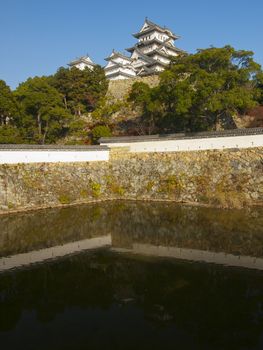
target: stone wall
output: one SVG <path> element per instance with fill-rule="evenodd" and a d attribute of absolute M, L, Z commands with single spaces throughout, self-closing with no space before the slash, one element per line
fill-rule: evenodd
<path fill-rule="evenodd" d="M 242 207 L 248 205 L 263 205 L 263 148 L 220 150 L 185 152 L 155 153 L 130 153 L 124 148 L 111 150 L 109 162 L 37 164 L 0 165 L 0 203 L 2 211 L 21 210 L 81 203 L 100 200 L 114 199 L 161 200 L 172 200 L 177 202 L 194 203 L 225 207 Z"/>
<path fill-rule="evenodd" d="M 154 87 L 158 85 L 159 81 L 159 76 L 157 75 L 153 75 L 151 76 L 141 77 L 137 77 L 129 79 L 121 80 L 112 80 L 109 82 L 108 95 L 113 97 L 113 99 L 121 99 L 125 98 L 128 94 L 132 86 L 135 82 L 143 82 L 147 84 L 151 87 Z"/>

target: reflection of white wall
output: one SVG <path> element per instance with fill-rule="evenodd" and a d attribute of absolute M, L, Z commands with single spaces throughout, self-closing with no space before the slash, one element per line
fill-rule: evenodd
<path fill-rule="evenodd" d="M 248 135 L 246 136 L 240 136 L 218 137 L 209 138 L 191 139 L 185 139 L 157 141 L 135 142 L 122 142 L 110 143 L 104 142 L 100 145 L 106 145 L 111 148 L 116 147 L 130 147 L 130 151 L 139 153 L 144 152 L 165 152 L 188 151 L 206 150 L 221 149 L 240 148 L 244 148 L 263 147 L 263 135 Z"/>
<path fill-rule="evenodd" d="M 95 151 L 68 151 L 40 150 L 42 151 L 34 150 L 0 150 L 0 164 L 7 164 L 30 163 L 53 163 L 60 162 L 64 163 L 69 162 L 81 162 L 104 161 L 109 161 L 109 150 Z"/>
<path fill-rule="evenodd" d="M 96 249 L 109 246 L 111 245 L 111 235 L 107 235 L 99 237 L 78 241 L 69 243 L 62 245 L 25 253 L 14 255 L 13 256 L 0 258 L 0 272 L 12 269 L 21 267 L 32 264 L 37 263 L 44 262 L 42 261 L 53 259 L 86 250 Z"/>
<path fill-rule="evenodd" d="M 238 267 L 242 267 L 246 268 L 263 270 L 263 259 L 247 256 L 239 256 L 231 254 L 220 252 L 219 253 L 215 252 L 194 249 L 190 249 L 174 247 L 158 246 L 148 244 L 144 244 L 134 243 L 131 249 L 119 248 L 112 248 L 113 251 L 131 253 L 143 255 L 147 255 L 157 257 L 163 257 L 194 261 L 219 264 L 224 265 Z"/>

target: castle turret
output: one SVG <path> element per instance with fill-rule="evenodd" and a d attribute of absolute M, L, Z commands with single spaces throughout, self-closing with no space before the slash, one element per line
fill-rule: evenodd
<path fill-rule="evenodd" d="M 86 68 L 90 68 L 88 69 L 93 70 L 95 65 L 96 65 L 90 58 L 89 56 L 82 56 L 70 62 L 68 65 L 70 68 L 75 67 L 81 70 L 84 70 Z"/>
<path fill-rule="evenodd" d="M 113 50 L 110 56 L 104 59 L 108 62 L 104 68 L 106 77 L 111 80 L 116 80 L 132 78 L 132 77 L 136 76 L 136 72 L 135 68 L 131 65 L 131 58 L 128 57 L 114 50 Z"/>
<path fill-rule="evenodd" d="M 132 35 L 139 40 L 133 47 L 126 49 L 126 50 L 131 53 L 132 65 L 141 71 L 142 66 L 146 66 L 149 72 L 159 72 L 164 70 L 165 66 L 169 64 L 171 60 L 170 58 L 178 56 L 183 51 L 175 47 L 174 41 L 178 39 L 179 37 L 166 27 L 162 27 L 150 21 L 146 18 L 144 23 L 141 29 L 138 33 Z"/>

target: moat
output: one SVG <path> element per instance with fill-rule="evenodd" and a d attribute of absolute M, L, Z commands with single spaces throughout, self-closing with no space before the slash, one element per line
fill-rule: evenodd
<path fill-rule="evenodd" d="M 263 349 L 263 208 L 253 208 L 238 210 L 230 210 L 185 206 L 164 202 L 134 202 L 114 201 L 57 209 L 42 210 L 0 217 L 0 338 L 2 349 L 25 349 L 30 350 L 65 349 L 165 349 Z"/>

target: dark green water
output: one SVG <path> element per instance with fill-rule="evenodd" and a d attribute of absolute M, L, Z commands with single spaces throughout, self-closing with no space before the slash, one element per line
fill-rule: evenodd
<path fill-rule="evenodd" d="M 0 314 L 0 349 L 56 350 L 65 349 L 263 349 L 263 271 L 260 263 L 263 256 L 263 209 L 237 210 L 223 210 L 180 206 L 170 203 L 159 203 L 111 202 L 103 204 L 57 209 L 0 217 Z M 85 249 L 78 253 L 84 245 L 96 240 L 99 249 Z M 13 269 L 8 271 L 6 256 L 18 265 Z M 240 262 L 250 268 L 237 267 Z M 52 251 L 52 259 L 46 261 Z M 30 264 L 33 259 L 40 262 Z M 55 257 L 59 251 L 61 258 Z"/>

